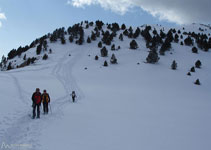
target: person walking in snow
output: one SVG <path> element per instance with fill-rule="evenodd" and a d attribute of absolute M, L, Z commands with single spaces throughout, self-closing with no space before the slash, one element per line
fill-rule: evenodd
<path fill-rule="evenodd" d="M 72 90 L 72 94 L 70 94 L 72 97 L 72 101 L 75 102 L 75 98 L 77 97 L 74 90 L 73 92 Z"/>
<path fill-rule="evenodd" d="M 41 100 L 41 96 L 40 89 L 38 88 L 35 89 L 37 90 L 33 93 L 32 98 L 33 105 L 32 103 L 33 111 L 33 118 L 32 116 L 33 120 L 36 116 L 36 108 L 37 110 L 37 118 L 40 118 L 40 110 Z"/>
<path fill-rule="evenodd" d="M 46 90 L 44 90 L 42 95 L 42 99 L 43 107 L 44 114 L 48 114 L 48 105 L 50 102 L 50 97 Z"/>

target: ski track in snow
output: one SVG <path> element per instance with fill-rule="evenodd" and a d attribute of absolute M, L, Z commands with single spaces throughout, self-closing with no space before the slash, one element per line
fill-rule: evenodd
<path fill-rule="evenodd" d="M 76 100 L 80 100 L 84 97 L 82 92 L 75 81 L 72 75 L 72 68 L 76 62 L 80 59 L 81 55 L 84 53 L 78 50 L 77 53 L 74 57 L 70 57 L 66 54 L 61 58 L 53 68 L 51 73 L 59 80 L 64 87 L 66 94 L 65 96 L 56 99 L 51 102 L 52 110 L 53 108 L 53 113 L 47 116 L 41 116 L 41 119 L 37 119 L 33 120 L 29 117 L 31 117 L 32 110 L 29 98 L 30 94 L 21 88 L 21 84 L 19 82 L 18 78 L 13 75 L 13 73 L 21 72 L 23 71 L 16 71 L 5 74 L 12 79 L 13 83 L 19 94 L 18 97 L 28 109 L 21 110 L 20 112 L 14 112 L 12 119 L 7 117 L 5 118 L 3 123 L 10 127 L 0 132 L 0 139 L 7 144 L 27 144 L 32 145 L 27 149 L 33 150 L 37 150 L 40 146 L 38 137 L 44 127 L 48 124 L 49 120 L 53 120 L 53 118 L 61 117 L 62 113 L 62 109 L 66 104 L 71 102 L 71 98 L 70 94 L 72 90 L 75 90 L 78 96 Z M 30 70 L 22 70 L 25 71 L 37 71 L 50 68 L 48 66 L 43 68 L 36 69 Z M 13 147 L 10 149 L 20 149 L 20 147 Z M 4 150 L 9 148 L 0 148 Z M 41 112 L 42 115 L 42 109 Z"/>

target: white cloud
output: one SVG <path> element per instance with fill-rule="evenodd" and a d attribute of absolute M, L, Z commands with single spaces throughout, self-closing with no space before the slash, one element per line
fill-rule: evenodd
<path fill-rule="evenodd" d="M 0 13 L 0 19 L 1 19 L 4 20 L 2 19 L 6 20 L 6 17 L 4 13 Z"/>
<path fill-rule="evenodd" d="M 0 20 L 5 20 L 7 19 L 4 13 L 0 13 Z M 0 29 L 2 26 L 2 22 L 0 21 Z"/>
<path fill-rule="evenodd" d="M 211 10 L 210 8 L 211 4 L 211 0 L 158 0 L 68 0 L 67 4 L 70 4 L 76 7 L 83 7 L 87 5 L 95 5 L 97 4 L 102 6 L 103 8 L 112 10 L 113 11 L 120 14 L 124 14 L 129 11 L 134 7 L 139 7 L 146 11 L 155 17 L 157 17 L 161 20 L 166 20 L 171 22 L 175 22 L 179 24 L 191 23 L 195 22 L 206 23 L 210 23 L 211 19 L 209 15 L 211 14 Z"/>

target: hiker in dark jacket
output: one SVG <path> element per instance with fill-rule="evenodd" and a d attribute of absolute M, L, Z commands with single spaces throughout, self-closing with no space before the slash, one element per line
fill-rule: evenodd
<path fill-rule="evenodd" d="M 50 102 L 50 97 L 46 90 L 44 90 L 42 95 L 42 99 L 43 107 L 44 114 L 48 114 L 48 105 Z"/>
<path fill-rule="evenodd" d="M 32 100 L 33 104 L 32 103 L 33 111 L 33 118 L 32 116 L 33 120 L 36 116 L 36 107 L 37 109 L 37 118 L 40 118 L 40 110 L 41 100 L 41 96 L 40 89 L 38 88 L 36 88 L 36 92 L 34 92 L 32 96 Z"/>
<path fill-rule="evenodd" d="M 72 97 L 72 101 L 75 102 L 75 98 L 77 97 L 75 91 L 72 91 L 72 94 L 70 94 Z"/>

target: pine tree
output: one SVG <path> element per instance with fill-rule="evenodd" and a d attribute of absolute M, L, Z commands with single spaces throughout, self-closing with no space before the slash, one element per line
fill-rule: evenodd
<path fill-rule="evenodd" d="M 130 49 L 137 49 L 138 47 L 138 45 L 136 41 L 134 40 L 133 39 L 130 43 Z"/>
<path fill-rule="evenodd" d="M 61 37 L 61 44 L 66 44 L 66 41 L 64 37 Z"/>
<path fill-rule="evenodd" d="M 88 35 L 87 42 L 87 43 L 91 43 L 91 40 L 89 36 Z"/>
<path fill-rule="evenodd" d="M 101 50 L 101 56 L 103 57 L 107 57 L 108 53 L 107 49 L 105 48 L 107 47 L 103 47 Z"/>
<path fill-rule="evenodd" d="M 110 60 L 111 64 L 116 64 L 117 62 L 117 60 L 115 54 L 112 54 L 111 59 Z"/>
<path fill-rule="evenodd" d="M 195 63 L 195 67 L 197 68 L 201 68 L 201 64 L 202 65 L 200 60 L 197 60 Z"/>
<path fill-rule="evenodd" d="M 95 59 L 96 60 L 100 59 L 99 58 L 96 54 Z"/>
<path fill-rule="evenodd" d="M 115 45 L 114 43 L 111 47 L 111 50 L 114 51 L 115 49 Z"/>
<path fill-rule="evenodd" d="M 190 36 L 188 36 L 184 41 L 185 45 L 189 46 L 193 45 L 193 42 Z"/>
<path fill-rule="evenodd" d="M 91 40 L 95 41 L 96 39 L 96 35 L 92 30 L 91 39 Z M 98 31 L 98 33 L 99 33 L 99 32 Z"/>
<path fill-rule="evenodd" d="M 123 36 L 122 32 L 119 36 L 119 38 L 122 42 L 123 40 Z"/>
<path fill-rule="evenodd" d="M 26 53 L 23 58 L 23 60 L 26 60 Z"/>
<path fill-rule="evenodd" d="M 40 54 L 42 49 L 42 45 L 40 43 L 37 47 L 36 53 L 37 53 L 38 56 Z"/>
<path fill-rule="evenodd" d="M 198 80 L 200 79 L 197 79 L 194 84 L 199 85 L 201 85 L 200 81 Z"/>
<path fill-rule="evenodd" d="M 172 70 L 176 70 L 177 68 L 177 64 L 175 60 L 173 61 L 171 66 Z"/>
<path fill-rule="evenodd" d="M 48 59 L 48 55 L 46 54 L 45 53 L 42 59 L 45 60 L 47 60 Z"/>
<path fill-rule="evenodd" d="M 104 61 L 104 65 L 103 66 L 107 67 L 108 65 L 107 61 Z"/>
<path fill-rule="evenodd" d="M 193 53 L 198 53 L 198 49 L 195 47 L 193 47 L 192 50 Z"/>
<path fill-rule="evenodd" d="M 122 24 L 121 29 L 123 30 L 127 29 L 126 28 L 125 24 Z"/>
<path fill-rule="evenodd" d="M 31 60 L 30 56 L 27 60 L 27 65 L 26 63 L 27 67 L 29 64 L 30 66 Z"/>
<path fill-rule="evenodd" d="M 186 74 L 189 76 L 191 76 L 191 73 L 189 72 Z"/>
<path fill-rule="evenodd" d="M 98 44 L 98 47 L 101 48 L 102 48 L 102 44 L 101 40 Z"/>
<path fill-rule="evenodd" d="M 13 64 L 10 62 L 9 63 L 7 69 L 8 70 L 9 70 L 13 69 L 11 65 Z"/>
<path fill-rule="evenodd" d="M 195 68 L 193 66 L 190 70 L 190 72 L 195 72 Z"/>
<path fill-rule="evenodd" d="M 160 58 L 159 58 L 157 53 L 156 50 L 150 50 L 150 51 L 146 59 L 147 63 L 152 63 L 153 64 L 159 61 Z"/>

